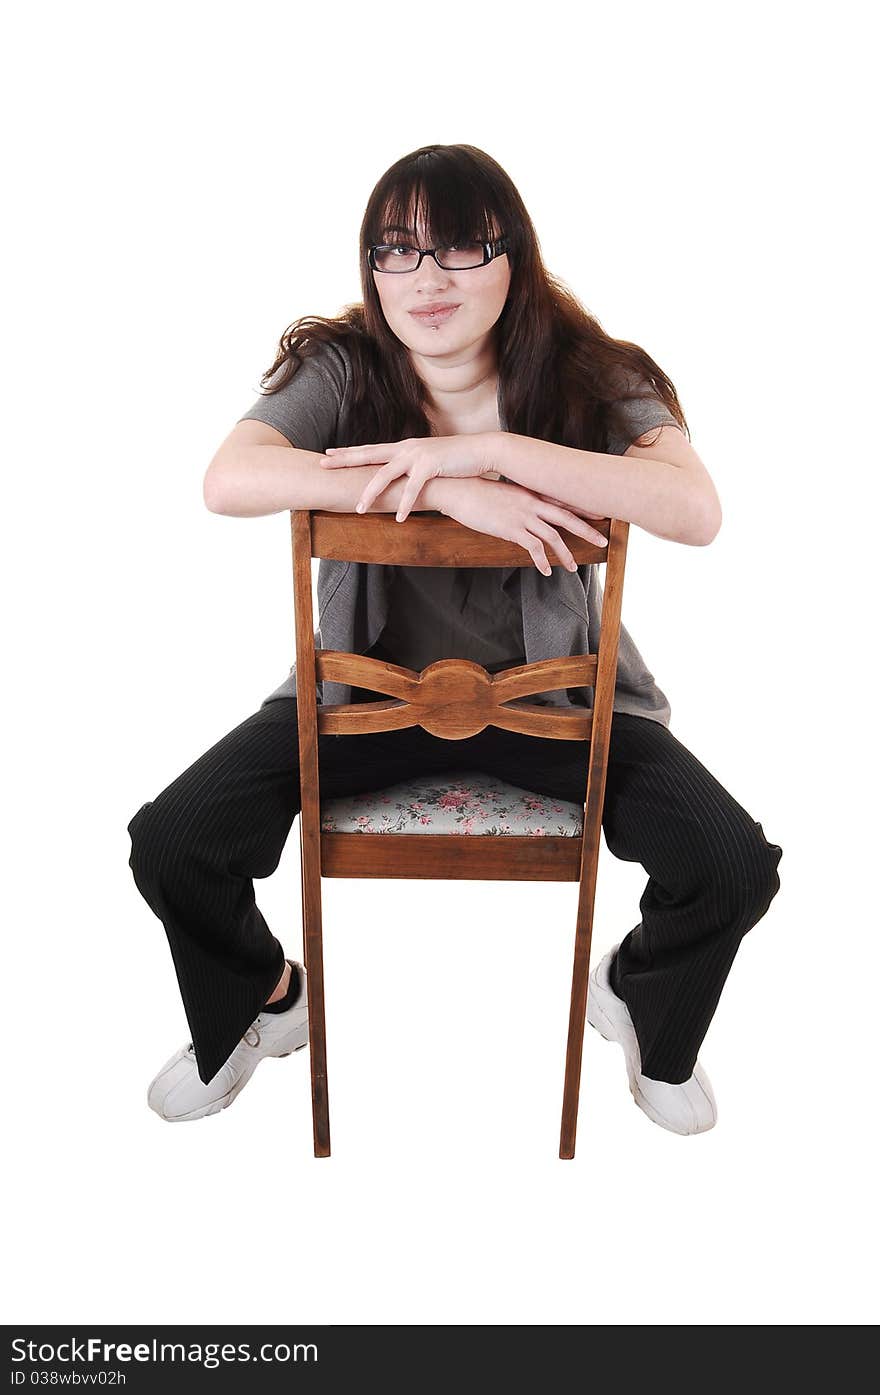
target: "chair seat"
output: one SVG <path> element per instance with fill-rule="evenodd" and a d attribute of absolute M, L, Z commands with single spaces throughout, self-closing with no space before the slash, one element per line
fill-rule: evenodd
<path fill-rule="evenodd" d="M 443 834 L 514 836 L 582 836 L 584 805 L 528 791 L 483 772 L 464 769 L 414 777 L 383 789 L 321 800 L 321 830 L 328 833 Z"/>

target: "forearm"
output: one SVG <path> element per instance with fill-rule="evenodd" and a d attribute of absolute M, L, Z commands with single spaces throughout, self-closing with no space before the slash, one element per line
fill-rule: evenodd
<path fill-rule="evenodd" d="M 382 466 L 378 465 L 365 465 L 334 468 L 319 468 L 328 485 L 325 494 L 327 502 L 310 507 L 319 507 L 334 511 L 354 513 L 365 487 Z M 437 477 L 425 482 L 411 508 L 412 512 L 429 511 L 443 512 L 444 504 L 454 491 L 464 483 L 461 479 Z M 365 512 L 395 513 L 409 479 L 406 474 L 394 480 L 371 501 Z"/>
<path fill-rule="evenodd" d="M 518 434 L 501 432 L 494 455 L 500 471 L 512 482 L 587 511 L 627 521 L 667 540 L 695 544 L 702 534 L 704 506 L 687 472 L 667 462 L 637 457 L 614 455 L 582 450 Z"/>
<path fill-rule="evenodd" d="M 296 509 L 320 509 L 352 513 L 366 484 L 381 466 L 373 465 L 329 469 L 320 465 L 321 453 L 273 445 L 240 446 L 235 453 L 213 463 L 204 480 L 205 505 L 214 512 L 237 517 L 263 516 Z M 417 511 L 439 511 L 452 480 L 438 478 L 427 482 L 413 508 Z M 392 482 L 372 503 L 366 512 L 395 512 L 407 480 L 400 478 Z"/>

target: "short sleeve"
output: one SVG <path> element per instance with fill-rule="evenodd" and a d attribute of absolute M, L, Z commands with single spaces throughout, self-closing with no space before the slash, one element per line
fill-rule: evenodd
<path fill-rule="evenodd" d="M 323 343 L 315 354 L 305 357 L 289 382 L 277 392 L 262 395 L 238 420 L 256 419 L 270 425 L 286 437 L 292 446 L 321 453 L 336 440 L 347 382 L 347 366 L 344 356 L 336 346 Z M 276 372 L 276 379 L 281 376 L 284 366 Z"/>
<path fill-rule="evenodd" d="M 608 440 L 608 452 L 612 454 L 623 454 L 640 435 L 658 426 L 668 424 L 680 427 L 680 423 L 656 393 L 646 377 L 630 373 L 621 389 L 628 397 L 615 400 L 613 412 L 609 413 Z M 638 394 L 630 398 L 631 393 Z"/>

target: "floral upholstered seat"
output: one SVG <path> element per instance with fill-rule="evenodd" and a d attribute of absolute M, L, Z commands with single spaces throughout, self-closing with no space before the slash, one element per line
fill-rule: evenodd
<path fill-rule="evenodd" d="M 549 836 L 581 836 L 583 829 L 583 805 L 522 789 L 480 771 L 460 770 L 415 777 L 383 789 L 321 800 L 321 832 Z"/>

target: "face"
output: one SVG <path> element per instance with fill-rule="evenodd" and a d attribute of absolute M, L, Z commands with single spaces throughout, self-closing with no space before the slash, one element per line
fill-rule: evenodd
<path fill-rule="evenodd" d="M 424 257 L 418 270 L 405 273 L 372 272 L 383 314 L 392 332 L 415 354 L 427 358 L 446 358 L 453 362 L 462 351 L 480 350 L 485 344 L 506 302 L 511 276 L 508 256 L 500 253 L 483 266 L 458 271 L 441 268 L 432 257 Z M 417 226 L 415 235 L 384 229 L 383 238 L 391 243 L 404 243 L 422 248 L 431 245 L 426 239 L 426 229 L 423 223 Z M 416 313 L 438 302 L 449 303 L 458 306 L 454 311 L 431 316 Z M 500 235 L 493 225 L 492 238 Z"/>

